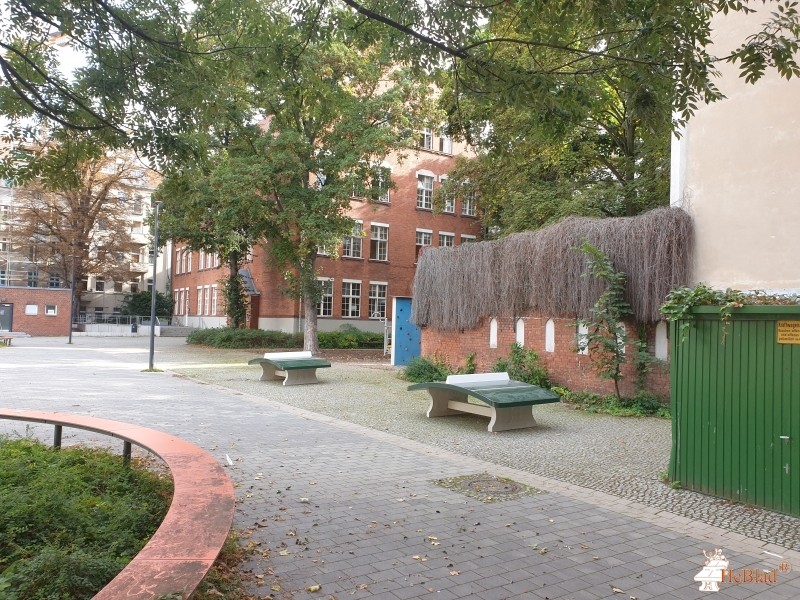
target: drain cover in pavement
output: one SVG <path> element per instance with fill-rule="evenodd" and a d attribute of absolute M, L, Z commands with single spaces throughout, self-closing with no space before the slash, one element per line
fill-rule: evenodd
<path fill-rule="evenodd" d="M 463 494 L 486 503 L 515 499 L 526 496 L 544 493 L 544 491 L 504 478 L 485 473 L 481 474 L 462 476 L 437 480 L 433 483 L 440 486 Z"/>

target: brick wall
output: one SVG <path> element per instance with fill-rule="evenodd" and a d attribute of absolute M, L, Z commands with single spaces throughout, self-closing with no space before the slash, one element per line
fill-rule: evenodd
<path fill-rule="evenodd" d="M 70 290 L 60 288 L 0 287 L 0 304 L 12 304 L 12 330 L 27 333 L 32 336 L 69 336 Z M 55 307 L 55 314 L 47 314 L 47 307 Z M 29 312 L 37 314 L 26 314 L 26 305 Z"/>
<path fill-rule="evenodd" d="M 592 368 L 590 356 L 577 353 L 577 335 L 575 319 L 553 318 L 555 350 L 549 353 L 545 347 L 545 329 L 548 318 L 535 315 L 520 318 L 524 325 L 524 346 L 537 352 L 547 369 L 553 384 L 575 391 L 589 391 L 599 393 L 614 393 L 613 381 L 601 379 Z M 475 352 L 478 371 L 490 371 L 497 360 L 508 356 L 512 345 L 517 339 L 515 320 L 510 318 L 497 318 L 497 348 L 490 348 L 490 325 L 488 320 L 475 329 L 458 332 L 445 332 L 424 328 L 422 332 L 422 353 L 423 357 L 444 359 L 452 368 L 464 366 L 467 356 Z M 669 376 L 668 363 L 659 361 L 648 375 L 646 389 L 665 399 L 669 397 Z M 625 364 L 622 371 L 624 376 L 620 387 L 623 395 L 633 395 L 636 372 L 633 364 Z M 652 355 L 655 343 L 655 328 L 651 326 L 648 330 L 648 345 Z M 629 332 L 633 331 L 633 324 L 627 324 Z M 632 347 L 625 349 L 630 356 Z"/>

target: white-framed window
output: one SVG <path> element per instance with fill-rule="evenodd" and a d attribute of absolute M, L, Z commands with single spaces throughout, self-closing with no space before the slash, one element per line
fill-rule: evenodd
<path fill-rule="evenodd" d="M 0 287 L 7 286 L 9 285 L 9 272 L 5 269 L 0 269 Z"/>
<path fill-rule="evenodd" d="M 191 273 L 192 271 L 192 253 L 188 248 L 185 254 L 186 259 L 185 270 L 186 273 Z"/>
<path fill-rule="evenodd" d="M 369 287 L 369 319 L 382 319 L 386 318 L 386 307 L 388 283 L 384 282 L 370 282 Z"/>
<path fill-rule="evenodd" d="M 197 315 L 202 315 L 203 303 L 203 290 L 202 286 L 197 286 L 196 291 L 197 289 Z"/>
<path fill-rule="evenodd" d="M 372 223 L 370 227 L 370 260 L 387 261 L 388 259 L 388 236 L 389 226 L 387 225 Z"/>
<path fill-rule="evenodd" d="M 461 244 L 467 243 L 471 243 L 476 241 L 476 235 L 462 234 L 460 236 Z"/>
<path fill-rule="evenodd" d="M 377 202 L 386 204 L 390 203 L 390 193 L 391 169 L 386 166 L 381 166 L 376 169 L 376 172 L 373 181 L 373 185 L 377 187 L 377 193 L 376 200 Z"/>
<path fill-rule="evenodd" d="M 452 140 L 443 127 L 440 131 L 439 142 L 439 151 L 446 154 L 452 154 Z"/>
<path fill-rule="evenodd" d="M 433 148 L 433 134 L 431 128 L 423 128 L 420 133 L 418 143 L 420 148 L 430 150 Z"/>
<path fill-rule="evenodd" d="M 462 215 L 467 216 L 476 216 L 476 206 L 477 208 L 476 196 L 474 192 L 470 191 L 465 193 L 462 202 Z"/>
<path fill-rule="evenodd" d="M 211 286 L 207 284 L 204 288 L 204 315 L 210 315 L 211 303 Z"/>
<path fill-rule="evenodd" d="M 432 244 L 432 231 L 428 230 L 420 229 L 416 229 L 416 242 L 415 257 L 418 258 L 423 248 Z"/>
<path fill-rule="evenodd" d="M 455 200 L 454 195 L 451 190 L 450 192 L 444 194 L 444 198 L 443 211 L 445 213 L 453 214 L 455 211 Z M 448 179 L 447 175 L 441 175 L 439 178 L 440 183 L 444 183 Z"/>
<path fill-rule="evenodd" d="M 38 315 L 38 305 L 36 304 L 26 304 L 25 307 L 25 315 L 32 316 Z"/>
<path fill-rule="evenodd" d="M 329 254 L 328 250 L 323 247 L 319 246 L 318 246 L 316 251 L 317 255 L 324 256 L 329 256 Z"/>
<path fill-rule="evenodd" d="M 352 258 L 362 258 L 363 221 L 357 221 L 354 223 L 352 235 L 345 237 L 343 241 L 343 247 L 342 256 Z"/>
<path fill-rule="evenodd" d="M 101 279 L 97 279 L 96 281 L 95 279 L 95 291 L 97 292 L 101 292 L 105 291 L 105 281 Z"/>
<path fill-rule="evenodd" d="M 434 177 L 430 175 L 419 173 L 417 176 L 417 208 L 428 210 L 432 209 L 433 189 Z"/>
<path fill-rule="evenodd" d="M 218 285 L 215 284 L 211 286 L 211 313 L 209 314 L 216 316 L 218 312 Z"/>
<path fill-rule="evenodd" d="M 361 281 L 344 280 L 342 286 L 342 318 L 356 318 L 360 317 L 360 303 Z"/>
<path fill-rule="evenodd" d="M 53 316 L 57 315 L 57 305 L 45 305 L 45 315 L 48 316 Z"/>
<path fill-rule="evenodd" d="M 320 300 L 317 307 L 317 315 L 320 317 L 332 317 L 333 295 L 333 279 L 329 278 L 318 278 L 321 288 L 321 293 Z"/>
<path fill-rule="evenodd" d="M 48 287 L 51 288 L 60 288 L 61 286 L 61 277 L 58 275 L 54 275 L 50 274 L 48 278 Z"/>
<path fill-rule="evenodd" d="M 10 216 L 10 205 L 1 204 L 0 207 L 0 222 L 5 222 L 9 220 Z"/>
<path fill-rule="evenodd" d="M 201 249 L 198 254 L 198 270 L 202 270 L 205 268 L 206 256 L 205 251 Z"/>
<path fill-rule="evenodd" d="M 153 280 L 152 278 L 148 278 L 146 281 L 146 283 L 147 291 L 151 293 L 153 292 Z"/>
<path fill-rule="evenodd" d="M 439 247 L 453 247 L 455 244 L 455 234 L 451 232 L 439 232 Z"/>

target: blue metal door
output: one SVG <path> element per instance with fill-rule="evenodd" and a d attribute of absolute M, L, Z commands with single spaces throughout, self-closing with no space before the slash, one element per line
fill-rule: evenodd
<path fill-rule="evenodd" d="M 419 356 L 421 347 L 420 334 L 420 329 L 410 322 L 412 299 L 407 297 L 394 297 L 393 306 L 391 364 L 397 366 L 407 365 L 412 359 Z"/>

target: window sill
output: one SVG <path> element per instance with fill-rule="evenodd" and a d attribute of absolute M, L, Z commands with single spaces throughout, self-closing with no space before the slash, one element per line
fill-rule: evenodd
<path fill-rule="evenodd" d="M 369 261 L 369 262 L 374 263 L 382 263 L 387 264 L 389 263 L 388 259 L 383 260 L 370 258 Z"/>

